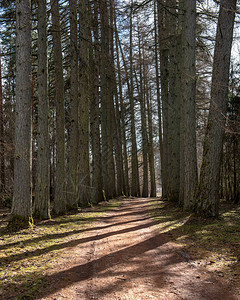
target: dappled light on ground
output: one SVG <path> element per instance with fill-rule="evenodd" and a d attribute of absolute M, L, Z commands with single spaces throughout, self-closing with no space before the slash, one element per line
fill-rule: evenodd
<path fill-rule="evenodd" d="M 31 230 L 24 230 L 15 235 L 2 231 L 0 249 L 1 277 L 3 285 L 1 292 L 2 299 L 46 299 L 100 299 L 104 300 L 135 299 L 221 299 L 223 291 L 226 299 L 238 299 L 233 283 L 217 273 L 212 273 L 198 266 L 208 264 L 210 257 L 204 246 L 207 241 L 212 243 L 213 236 L 211 229 L 228 221 L 211 220 L 204 223 L 199 219 L 195 219 L 187 214 L 182 212 L 171 204 L 163 202 L 156 198 L 152 199 L 130 199 L 122 198 L 120 207 L 114 202 L 106 203 L 99 207 L 94 207 L 74 215 L 70 215 L 52 220 L 39 223 Z M 237 243 L 240 241 L 236 239 L 234 232 L 232 239 Z M 216 239 L 212 246 L 212 251 L 217 244 Z M 233 221 L 232 213 L 228 211 L 226 217 L 230 214 Z M 221 273 L 225 271 L 222 265 Z M 192 250 L 197 250 L 195 255 Z"/>

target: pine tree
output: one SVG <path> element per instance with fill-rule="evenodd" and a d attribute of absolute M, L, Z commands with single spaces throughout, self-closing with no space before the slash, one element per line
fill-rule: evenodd
<path fill-rule="evenodd" d="M 21 227 L 26 227 L 31 225 L 32 203 L 31 169 L 32 157 L 32 142 L 31 138 L 32 132 L 32 84 L 31 80 L 32 62 L 31 28 L 31 0 L 18 0 L 16 3 L 16 109 L 15 132 L 15 143 L 14 166 L 14 182 L 13 199 L 11 215 L 9 223 L 9 228 L 15 230 Z"/>

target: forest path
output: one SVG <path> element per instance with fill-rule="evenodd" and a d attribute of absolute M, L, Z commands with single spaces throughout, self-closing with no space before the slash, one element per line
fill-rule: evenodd
<path fill-rule="evenodd" d="M 189 258 L 187 254 L 183 252 L 175 245 L 169 241 L 169 237 L 157 230 L 156 226 L 158 222 L 150 217 L 150 202 L 155 199 L 137 198 L 123 200 L 122 205 L 109 212 L 92 225 L 91 229 L 84 234 L 83 243 L 66 250 L 59 260 L 58 265 L 51 275 L 47 276 L 48 287 L 38 299 L 53 299 L 57 300 L 66 299 L 82 300 L 86 299 L 109 300 L 123 300 L 158 299 L 169 300 L 173 299 L 210 300 L 232 300 L 237 299 L 231 292 L 226 283 L 211 273 L 195 265 Z"/>

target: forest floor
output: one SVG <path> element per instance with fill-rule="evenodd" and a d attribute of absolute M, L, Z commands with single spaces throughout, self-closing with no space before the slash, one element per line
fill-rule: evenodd
<path fill-rule="evenodd" d="M 209 220 L 193 217 L 177 208 L 172 203 L 164 202 L 157 198 L 122 198 L 83 210 L 79 213 L 40 222 L 31 229 L 26 230 L 13 234 L 5 231 L 8 214 L 5 210 L 0 210 L 0 299 L 43 299 L 60 300 L 65 299 L 82 300 L 86 299 L 109 300 L 171 299 L 202 300 L 231 300 L 240 299 L 240 207 L 223 204 L 221 212 L 221 218 L 217 220 Z"/>

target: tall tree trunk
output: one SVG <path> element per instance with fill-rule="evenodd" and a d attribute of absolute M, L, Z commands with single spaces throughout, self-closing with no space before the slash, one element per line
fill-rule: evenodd
<path fill-rule="evenodd" d="M 160 52 L 160 64 L 161 92 L 161 96 L 163 115 L 163 146 L 162 161 L 161 159 L 162 165 L 162 194 L 163 198 L 167 198 L 168 192 L 168 179 L 169 175 L 168 168 L 168 121 L 169 123 L 168 116 L 168 101 L 169 93 L 168 95 L 169 79 L 169 70 L 168 72 L 169 65 L 168 58 L 169 54 L 168 35 L 168 22 L 167 13 L 164 8 L 165 4 L 165 0 L 157 0 L 158 16 L 158 36 Z"/>
<path fill-rule="evenodd" d="M 36 190 L 35 195 L 34 211 L 34 215 L 42 219 L 50 219 L 50 148 L 49 137 L 49 126 L 48 122 L 49 114 L 48 87 L 48 72 L 47 49 L 47 22 L 46 1 L 44 0 L 42 1 L 38 1 L 38 131 L 37 140 L 38 144 L 37 159 Z"/>
<path fill-rule="evenodd" d="M 78 203 L 78 162 L 78 144 L 79 140 L 78 121 L 79 102 L 78 89 L 79 85 L 78 58 L 78 48 L 77 25 L 77 0 L 69 0 L 70 16 L 70 55 L 71 59 L 70 62 L 71 66 L 70 81 L 70 110 L 69 147 L 67 188 L 67 208 L 76 210 Z"/>
<path fill-rule="evenodd" d="M 103 182 L 105 195 L 107 199 L 114 197 L 115 193 L 115 174 L 113 154 L 113 103 L 112 76 L 111 72 L 112 68 L 111 64 L 112 64 L 110 56 L 110 46 L 109 23 L 109 14 L 106 0 L 101 0 L 100 3 L 101 27 L 101 93 L 101 116 L 102 144 Z"/>
<path fill-rule="evenodd" d="M 155 66 L 156 82 L 157 96 L 158 116 L 158 129 L 159 143 L 160 163 L 160 175 L 162 181 L 162 174 L 163 154 L 163 147 L 162 128 L 162 109 L 160 91 L 159 69 L 159 63 L 158 44 L 158 39 L 157 20 L 157 0 L 155 0 L 154 3 L 154 33 L 155 47 L 154 52 L 155 50 Z"/>
<path fill-rule="evenodd" d="M 111 185 L 110 183 L 111 191 L 111 196 L 114 197 L 116 196 L 116 176 L 115 171 L 114 148 L 114 135 L 115 123 L 116 119 L 114 105 L 114 89 L 116 84 L 115 81 L 114 51 L 113 34 L 113 0 L 109 0 L 109 24 L 108 28 L 109 44 L 109 51 L 107 68 L 108 90 L 109 91 L 108 98 L 108 140 L 110 153 L 109 166 L 109 173 L 111 180 Z M 121 172 L 121 166 L 119 165 L 120 161 L 120 157 L 118 157 L 118 170 L 120 173 L 118 179 L 122 177 Z M 119 188 L 122 190 L 122 178 Z M 116 160 L 116 155 L 115 158 Z"/>
<path fill-rule="evenodd" d="M 134 105 L 134 101 L 133 94 L 134 96 L 133 77 L 133 28 L 133 24 L 132 20 L 133 16 L 133 2 L 131 2 L 130 23 L 130 43 L 129 48 L 130 52 L 129 56 L 130 66 L 130 91 L 129 92 L 130 108 L 131 132 L 131 145 L 132 143 L 131 154 L 132 179 L 131 190 L 131 195 L 136 197 L 140 196 L 139 172 L 138 165 L 138 155 L 137 151 L 136 134 L 135 126 Z"/>
<path fill-rule="evenodd" d="M 228 98 L 228 93 L 229 73 L 231 52 L 236 4 L 236 0 L 222 0 L 221 2 L 218 20 L 217 31 L 214 55 L 211 92 L 211 100 L 206 135 L 205 134 L 203 157 L 199 182 L 196 197 L 195 210 L 197 214 L 212 217 L 218 216 L 219 200 L 219 183 L 221 160 L 223 142 L 226 106 Z"/>
<path fill-rule="evenodd" d="M 184 186 L 183 188 L 184 192 L 184 208 L 187 209 L 192 208 L 193 204 L 194 194 L 197 182 L 197 163 L 196 140 L 196 121 L 195 114 L 196 106 L 195 102 L 196 94 L 196 78 L 195 55 L 196 33 L 196 2 L 189 0 L 185 0 L 183 8 L 184 15 L 182 45 L 182 72 L 181 76 L 182 80 L 182 117 L 183 119 L 181 128 L 183 131 L 181 135 L 183 139 L 183 154 L 184 176 L 183 180 Z"/>
<path fill-rule="evenodd" d="M 31 224 L 32 202 L 32 189 L 31 180 L 32 158 L 32 83 L 31 79 L 32 59 L 31 30 L 31 0 L 17 0 L 16 3 L 16 108 L 15 131 L 15 144 L 14 167 L 14 178 L 13 201 L 12 205 L 11 218 L 9 222 L 9 228 L 16 229 L 19 227 L 26 227 Z"/>
<path fill-rule="evenodd" d="M 168 199 L 173 201 L 178 202 L 179 196 L 180 172 L 180 101 L 179 92 L 176 88 L 177 84 L 177 77 L 178 63 L 176 55 L 177 49 L 176 37 L 177 27 L 177 20 L 176 16 L 177 12 L 176 7 L 176 0 L 169 0 L 169 16 L 168 14 L 169 21 L 169 86 L 168 109 L 168 174 Z"/>
<path fill-rule="evenodd" d="M 141 49 L 144 47 L 141 43 L 140 36 L 140 28 L 138 28 L 138 38 L 139 66 L 140 79 L 139 90 L 140 107 L 141 113 L 141 125 L 142 145 L 143 167 L 143 180 L 142 193 L 142 197 L 148 197 L 149 192 L 148 189 L 148 138 L 147 133 L 146 114 L 146 93 L 144 93 L 144 83 L 143 78 L 146 74 L 143 73 L 143 65 L 144 63 L 143 58 L 141 53 Z"/>
<path fill-rule="evenodd" d="M 89 136 L 89 76 L 89 34 L 88 30 L 89 22 L 88 0 L 84 0 L 79 2 L 79 15 L 80 40 L 79 44 L 80 48 L 79 54 L 80 52 L 80 100 L 79 123 L 79 133 L 80 137 L 79 142 L 79 196 L 79 202 L 81 206 L 86 206 L 91 199 L 90 188 L 90 177 Z"/>
<path fill-rule="evenodd" d="M 118 79 L 119 93 L 120 107 L 121 115 L 120 113 L 121 124 L 121 128 L 123 144 L 123 149 L 124 169 L 124 181 L 125 189 L 124 193 L 125 195 L 129 195 L 129 190 L 130 192 L 129 186 L 129 182 L 128 163 L 127 144 L 126 139 L 126 127 L 125 116 L 126 112 L 125 111 L 125 107 L 123 101 L 122 81 L 121 75 L 121 71 L 119 55 L 119 46 L 118 48 L 119 42 L 117 32 L 116 19 L 115 17 L 115 29 L 116 41 L 115 39 L 116 47 L 117 65 Z"/>
<path fill-rule="evenodd" d="M 4 118 L 3 111 L 3 99 L 2 80 L 2 60 L 1 55 L 2 57 L 1 50 L 0 48 L 0 194 L 4 193 L 5 189 L 5 156 L 4 137 L 4 123 L 3 116 Z"/>
<path fill-rule="evenodd" d="M 64 98 L 64 88 L 63 71 L 62 56 L 61 33 L 60 25 L 59 4 L 57 0 L 51 0 L 52 24 L 53 48 L 54 55 L 55 77 L 55 94 L 56 116 L 56 177 L 55 186 L 54 205 L 53 209 L 55 214 L 60 215 L 66 213 L 66 182 L 65 159 L 65 121 Z"/>
<path fill-rule="evenodd" d="M 114 141 L 115 155 L 116 165 L 117 185 L 117 189 L 116 191 L 118 196 L 125 194 L 126 189 L 125 184 L 124 177 L 123 162 L 123 158 L 122 143 L 123 145 L 122 136 L 121 123 L 120 119 L 119 104 L 119 96 L 117 86 L 115 66 L 114 55 L 114 32 L 116 32 L 116 18 L 115 3 L 111 2 L 110 11 L 111 34 L 111 47 L 112 73 L 114 84 L 113 83 L 114 89 L 114 97 L 115 101 L 114 116 Z M 116 36 L 115 34 L 115 38 L 116 40 Z"/>
<path fill-rule="evenodd" d="M 103 187 L 101 165 L 102 165 L 101 158 L 100 134 L 99 125 L 100 125 L 99 118 L 100 113 L 99 104 L 99 49 L 98 18 L 98 2 L 95 0 L 94 3 L 94 11 L 92 20 L 93 34 L 93 47 L 90 51 L 90 64 L 92 72 L 92 76 L 93 80 L 90 82 L 91 86 L 90 90 L 92 91 L 90 101 L 90 123 L 91 135 L 92 157 L 92 184 L 91 203 L 97 203 L 103 200 Z M 94 50 L 94 58 L 93 55 L 93 48 Z"/>
<path fill-rule="evenodd" d="M 148 116 L 148 120 L 149 138 L 149 147 L 148 145 L 149 161 L 150 179 L 151 184 L 150 197 L 156 197 L 156 187 L 155 170 L 154 153 L 153 138 L 152 119 L 152 105 L 150 95 L 147 95 Z"/>

